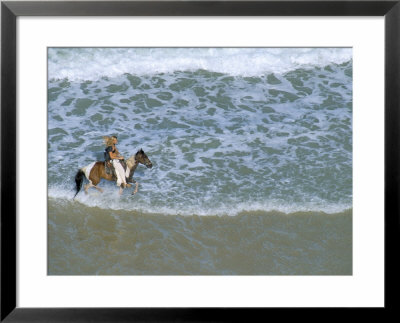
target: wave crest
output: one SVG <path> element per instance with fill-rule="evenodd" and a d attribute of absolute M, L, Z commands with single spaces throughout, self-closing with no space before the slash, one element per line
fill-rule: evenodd
<path fill-rule="evenodd" d="M 322 67 L 332 64 L 341 64 L 352 60 L 352 48 L 347 48 L 48 48 L 48 65 L 49 79 L 90 80 L 97 80 L 103 77 L 115 77 L 127 73 L 137 75 L 149 75 L 163 73 L 172 73 L 178 71 L 185 71 L 206 70 L 236 76 L 257 76 L 267 73 L 273 73 L 282 74 L 303 67 Z"/>

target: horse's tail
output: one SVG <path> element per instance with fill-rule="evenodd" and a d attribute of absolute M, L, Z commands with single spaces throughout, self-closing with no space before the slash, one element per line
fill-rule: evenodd
<path fill-rule="evenodd" d="M 83 180 L 85 178 L 85 174 L 81 168 L 76 174 L 75 177 L 76 189 L 76 193 L 73 199 L 74 199 L 81 189 Z"/>

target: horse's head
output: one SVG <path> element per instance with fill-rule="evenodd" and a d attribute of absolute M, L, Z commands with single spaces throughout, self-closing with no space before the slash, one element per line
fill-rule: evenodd
<path fill-rule="evenodd" d="M 146 155 L 142 149 L 141 149 L 136 153 L 135 158 L 136 162 L 144 165 L 148 168 L 152 168 L 152 164 L 150 160 L 147 155 Z"/>

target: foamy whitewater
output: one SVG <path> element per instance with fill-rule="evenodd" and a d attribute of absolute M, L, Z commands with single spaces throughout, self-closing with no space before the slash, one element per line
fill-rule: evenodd
<path fill-rule="evenodd" d="M 163 271 L 150 265 L 140 270 L 133 264 L 112 269 L 104 263 L 102 272 L 83 250 L 108 245 L 105 241 L 64 250 L 67 239 L 74 235 L 69 244 L 81 243 L 79 232 L 90 223 L 87 218 L 81 223 L 77 218 L 84 216 L 103 221 L 115 223 L 120 235 L 115 232 L 115 240 L 132 237 L 132 231 L 125 232 L 126 226 L 145 225 L 147 216 L 157 228 L 148 239 L 161 232 L 165 239 L 178 228 L 171 224 L 171 233 L 161 224 L 165 221 L 178 221 L 187 239 L 194 242 L 194 234 L 201 240 L 211 232 L 204 222 L 195 229 L 187 226 L 194 221 L 208 221 L 213 218 L 220 223 L 228 215 L 233 227 L 250 225 L 259 216 L 263 223 L 274 214 L 275 224 L 280 227 L 283 214 L 303 214 L 292 219 L 305 228 L 321 218 L 346 219 L 348 236 L 343 237 L 343 227 L 336 224 L 326 231 L 334 237 L 333 227 L 338 229 L 337 241 L 351 241 L 352 175 L 352 49 L 346 48 L 48 48 L 48 159 L 49 235 L 50 250 L 49 273 L 58 274 L 176 274 L 222 274 L 255 273 L 260 274 L 305 273 L 291 265 L 240 271 L 233 264 L 218 270 L 212 256 L 201 253 L 204 272 L 197 266 L 165 267 Z M 152 170 L 139 165 L 133 178 L 140 183 L 138 195 L 132 196 L 129 188 L 120 197 L 115 183 L 103 180 L 99 186 L 105 190 L 102 194 L 93 189 L 86 195 L 81 191 L 72 202 L 75 191 L 74 177 L 78 169 L 103 158 L 104 147 L 102 141 L 103 135 L 118 135 L 118 150 L 127 158 L 142 148 L 153 163 Z M 351 246 L 347 247 L 343 266 L 336 270 L 322 266 L 316 273 L 351 273 Z M 87 226 L 84 241 L 92 241 L 90 231 L 99 236 L 103 233 Z M 74 265 L 65 259 L 65 254 L 71 253 L 80 260 Z M 220 240 L 215 237 L 217 245 L 233 244 L 230 236 Z M 88 269 L 79 269 L 83 260 L 88 260 Z M 160 257 L 164 260 L 171 256 L 171 250 Z M 124 254 L 128 254 L 132 245 L 127 244 Z M 149 259 L 143 258 L 141 263 L 149 263 Z M 293 245 L 302 243 L 293 238 Z M 146 245 L 142 240 L 136 247 Z M 170 247 L 177 246 L 175 239 Z M 207 243 L 196 240 L 199 245 Z M 121 250 L 117 248 L 110 255 Z"/>

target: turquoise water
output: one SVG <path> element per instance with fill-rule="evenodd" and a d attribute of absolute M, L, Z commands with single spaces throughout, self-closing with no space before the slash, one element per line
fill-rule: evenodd
<path fill-rule="evenodd" d="M 298 212 L 314 212 L 318 214 L 338 214 L 351 219 L 352 197 L 352 50 L 343 48 L 161 48 L 49 48 L 48 53 L 48 192 L 54 214 L 49 214 L 49 230 L 54 246 L 65 244 L 56 222 L 57 206 L 67 207 L 71 216 L 81 214 L 81 205 L 91 217 L 95 209 L 109 213 L 120 222 L 122 217 L 111 212 L 117 211 L 162 217 L 191 216 L 219 217 L 272 212 L 291 214 Z M 153 163 L 152 170 L 139 165 L 134 177 L 140 184 L 139 193 L 132 197 L 128 189 L 120 197 L 115 183 L 104 181 L 99 184 L 105 191 L 102 195 L 94 190 L 87 195 L 79 193 L 74 204 L 67 203 L 74 195 L 74 176 L 78 169 L 96 160 L 102 160 L 104 148 L 102 141 L 103 135 L 117 135 L 119 140 L 118 148 L 126 158 L 142 148 Z M 54 260 L 62 256 L 57 246 L 51 254 Z M 348 235 L 346 239 L 351 239 L 351 221 L 346 221 Z M 136 273 L 137 271 L 119 269 L 119 273 Z M 220 272 L 234 273 L 229 267 Z M 346 268 L 351 268 L 347 255 Z M 307 225 L 307 220 L 299 226 Z M 341 227 L 335 224 L 336 231 Z"/>

